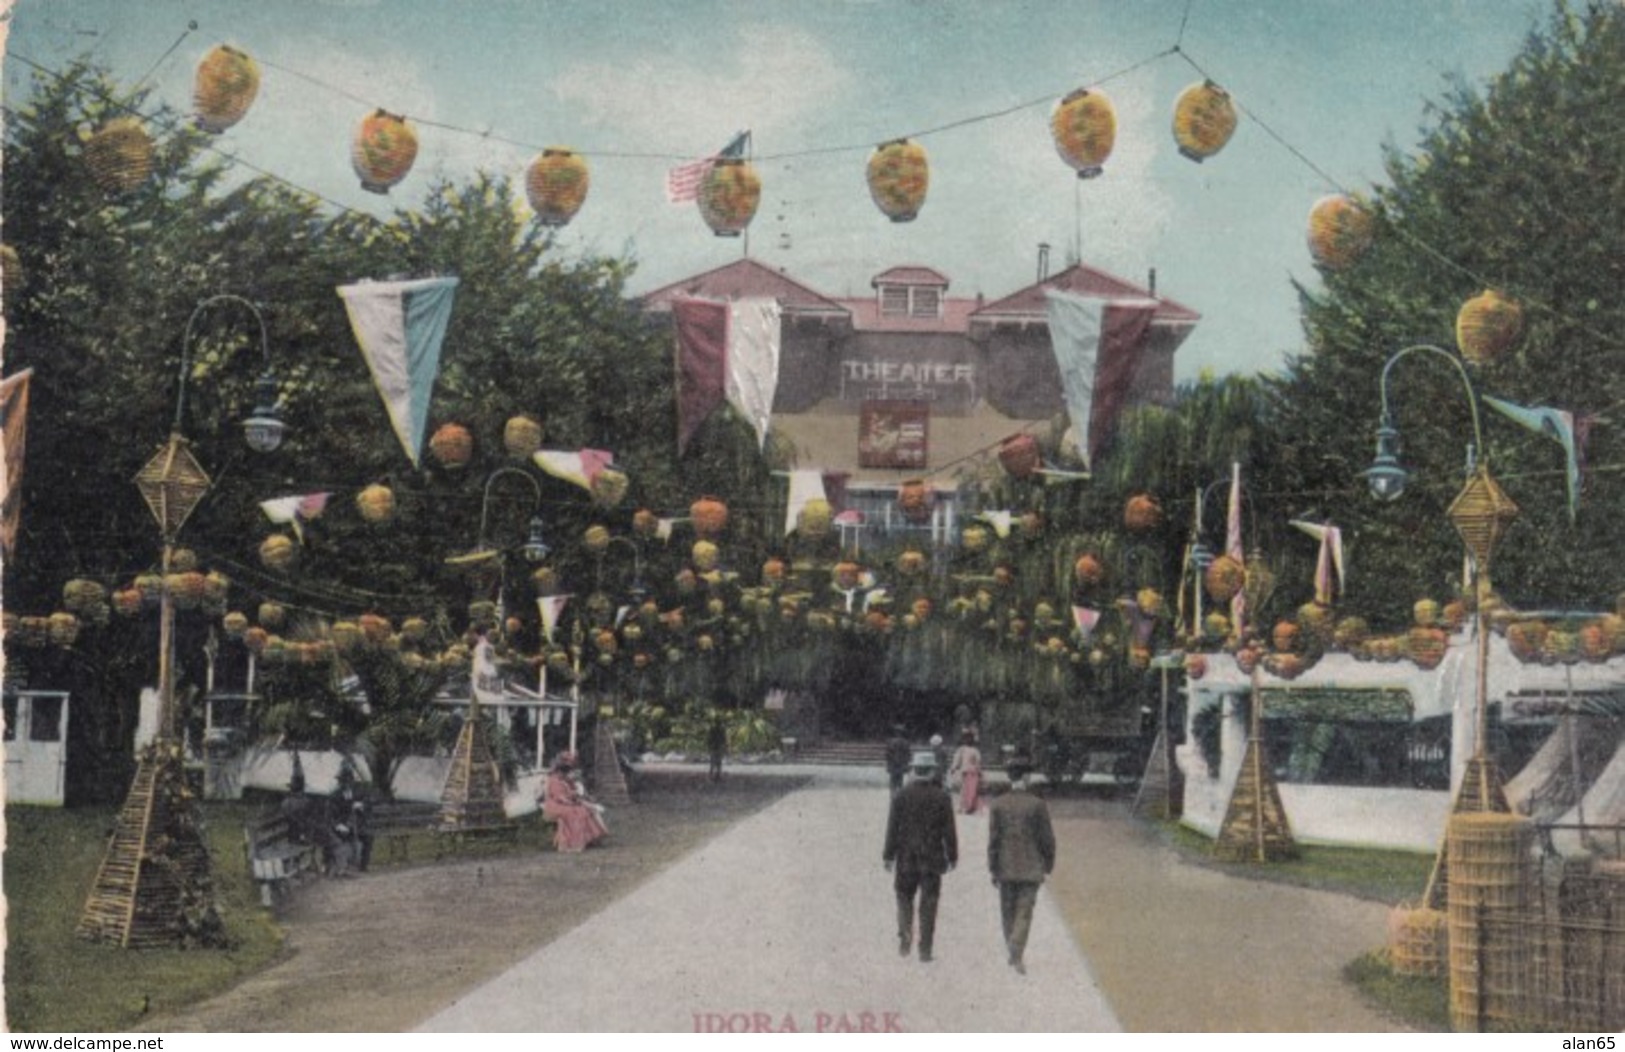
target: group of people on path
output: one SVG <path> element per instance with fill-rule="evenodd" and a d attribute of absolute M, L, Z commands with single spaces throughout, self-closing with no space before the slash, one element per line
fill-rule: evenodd
<path fill-rule="evenodd" d="M 959 812 L 968 815 L 981 813 L 983 809 L 982 790 L 982 756 L 977 744 L 975 728 L 967 727 L 961 731 L 959 743 L 951 758 L 947 754 L 941 735 L 933 735 L 930 740 L 930 749 L 937 767 L 938 781 L 958 796 L 956 804 Z M 886 763 L 893 793 L 901 791 L 915 751 L 900 727 L 896 727 L 886 749 Z"/>
<path fill-rule="evenodd" d="M 280 814 L 288 820 L 290 836 L 295 842 L 314 845 L 320 849 L 324 874 L 333 877 L 349 877 L 369 869 L 374 838 L 371 829 L 370 809 L 366 800 L 357 792 L 353 773 L 347 766 L 340 771 L 336 791 L 327 798 L 313 798 L 307 795 L 303 771 L 296 769 L 289 783 L 289 789 L 280 806 Z"/>
<path fill-rule="evenodd" d="M 893 792 L 882 857 L 886 869 L 894 874 L 899 954 L 906 957 L 915 946 L 916 910 L 918 918 L 918 955 L 922 963 L 932 961 L 938 904 L 943 876 L 958 864 L 958 842 L 954 805 L 942 783 L 941 766 L 933 750 L 915 751 L 906 770 L 909 782 Z M 988 870 L 999 895 L 1001 919 L 1009 966 L 1025 976 L 1024 955 L 1039 887 L 1055 865 L 1055 839 L 1046 803 L 1031 792 L 1030 765 L 1020 760 L 1007 767 L 1012 787 L 989 806 Z M 979 807 L 980 759 L 977 753 L 973 768 L 975 783 L 970 799 Z"/>

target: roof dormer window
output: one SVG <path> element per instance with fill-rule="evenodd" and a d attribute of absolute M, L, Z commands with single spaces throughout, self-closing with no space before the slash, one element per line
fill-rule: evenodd
<path fill-rule="evenodd" d="M 880 300 L 880 311 L 883 316 L 907 316 L 910 312 L 910 291 L 907 286 L 895 285 L 882 285 L 879 290 Z"/>
<path fill-rule="evenodd" d="M 940 288 L 889 284 L 879 287 L 880 315 L 888 317 L 906 317 L 918 319 L 936 319 L 941 317 L 942 307 L 942 294 Z"/>

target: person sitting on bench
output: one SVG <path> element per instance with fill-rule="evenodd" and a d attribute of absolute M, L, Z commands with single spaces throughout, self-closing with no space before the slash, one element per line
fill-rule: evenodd
<path fill-rule="evenodd" d="M 608 833 L 601 817 L 601 807 L 589 800 L 572 778 L 578 761 L 574 752 L 566 752 L 556 758 L 546 780 L 540 802 L 543 816 L 557 823 L 554 841 L 558 851 L 565 853 L 578 853 Z"/>

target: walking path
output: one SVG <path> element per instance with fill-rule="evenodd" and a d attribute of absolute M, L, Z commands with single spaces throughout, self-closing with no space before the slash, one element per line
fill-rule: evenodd
<path fill-rule="evenodd" d="M 710 1031 L 747 1029 L 961 1031 L 1117 1031 L 1119 1023 L 1047 891 L 1041 894 L 1026 957 L 1028 975 L 1018 977 L 1006 964 L 996 894 L 986 873 L 986 816 L 959 817 L 961 865 L 944 879 L 933 963 L 898 957 L 891 878 L 879 861 L 888 805 L 883 772 L 820 767 L 812 784 L 745 819 L 606 909 L 429 1019 L 420 1028 L 429 1031 Z"/>

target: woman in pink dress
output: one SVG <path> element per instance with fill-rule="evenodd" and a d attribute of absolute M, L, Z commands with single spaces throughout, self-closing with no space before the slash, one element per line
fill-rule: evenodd
<path fill-rule="evenodd" d="M 961 742 L 954 755 L 950 769 L 950 775 L 959 787 L 960 796 L 959 807 L 962 814 L 977 814 L 980 804 L 981 754 L 976 745 L 976 738 L 973 732 L 967 731 L 961 735 Z"/>
<path fill-rule="evenodd" d="M 543 817 L 556 822 L 555 847 L 562 853 L 578 853 L 608 833 L 599 815 L 597 806 L 585 798 L 571 777 L 577 761 L 574 753 L 563 753 L 555 760 L 545 783 L 541 806 Z"/>

